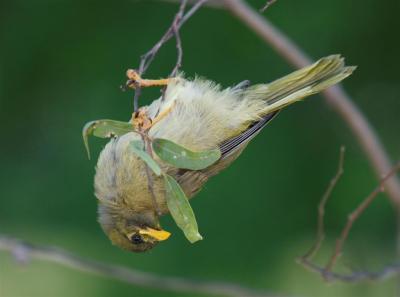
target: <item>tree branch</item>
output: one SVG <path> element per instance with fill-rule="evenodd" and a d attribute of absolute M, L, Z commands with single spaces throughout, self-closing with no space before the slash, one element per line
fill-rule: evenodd
<path fill-rule="evenodd" d="M 391 167 L 391 163 L 378 137 L 364 115 L 361 112 L 352 102 L 350 98 L 340 85 L 331 88 L 323 92 L 327 101 L 343 119 L 351 129 L 357 138 L 373 167 L 376 174 L 379 180 L 383 173 L 388 172 Z M 249 27 L 262 38 L 265 42 L 271 46 L 285 59 L 294 66 L 300 68 L 312 63 L 312 60 L 292 41 L 281 31 L 242 0 L 221 0 L 225 5 L 226 9 Z M 386 182 L 387 192 L 391 200 L 398 210 L 400 208 L 400 183 L 397 177 L 394 176 Z"/>
<path fill-rule="evenodd" d="M 304 258 L 299 258 L 298 262 L 311 271 L 319 274 L 324 277 L 324 279 L 331 281 L 331 282 L 336 281 L 351 283 L 366 281 L 375 281 L 388 279 L 397 276 L 400 272 L 400 264 L 398 263 L 387 265 L 381 270 L 376 272 L 364 271 L 357 271 L 347 274 L 341 274 L 330 271 L 326 271 L 325 267 L 321 267 Z"/>
<path fill-rule="evenodd" d="M 339 163 L 336 175 L 332 178 L 327 189 L 326 190 L 318 206 L 318 210 L 317 231 L 316 240 L 314 244 L 311 249 L 302 257 L 306 259 L 312 259 L 319 250 L 323 241 L 325 236 L 324 225 L 324 220 L 326 205 L 328 201 L 331 196 L 333 190 L 337 184 L 340 178 L 343 174 L 344 170 L 343 171 L 344 161 L 345 148 L 343 145 L 340 149 Z"/>
<path fill-rule="evenodd" d="M 370 204 L 375 200 L 379 193 L 384 192 L 384 186 L 386 181 L 394 175 L 400 170 L 400 161 L 382 178 L 379 184 L 358 206 L 355 210 L 348 215 L 348 219 L 346 224 L 342 231 L 340 236 L 337 240 L 335 250 L 331 258 L 326 266 L 326 270 L 329 271 L 332 269 L 336 262 L 342 251 L 343 246 L 354 223 L 361 215 Z"/>
<path fill-rule="evenodd" d="M 29 260 L 27 259 L 34 258 L 54 263 L 77 270 L 82 272 L 99 275 L 138 286 L 174 292 L 192 292 L 200 294 L 217 295 L 240 297 L 244 296 L 253 297 L 272 297 L 278 295 L 269 294 L 229 283 L 197 281 L 185 279 L 177 277 L 166 277 L 140 271 L 122 266 L 103 263 L 77 256 L 59 248 L 42 246 L 32 244 L 13 238 L 2 235 L 0 235 L 0 250 L 10 252 L 20 259 Z"/>
<path fill-rule="evenodd" d="M 349 282 L 355 282 L 363 280 L 373 280 L 385 278 L 392 276 L 400 272 L 400 264 L 395 264 L 387 265 L 379 272 L 360 271 L 345 275 L 333 272 L 332 271 L 337 260 L 342 253 L 343 246 L 355 221 L 361 216 L 369 205 L 375 200 L 379 193 L 383 192 L 385 182 L 400 170 L 400 161 L 381 179 L 378 186 L 348 215 L 348 219 L 338 239 L 333 253 L 325 267 L 318 266 L 318 265 L 311 262 L 312 257 L 318 252 L 323 241 L 324 233 L 324 216 L 326 204 L 334 188 L 343 172 L 344 150 L 342 146 L 338 170 L 335 176 L 331 181 L 327 189 L 320 202 L 318 210 L 318 221 L 316 241 L 313 246 L 305 255 L 298 259 L 298 262 L 312 271 L 320 274 L 327 281 L 339 280 Z"/>
<path fill-rule="evenodd" d="M 208 7 L 215 8 L 224 8 L 224 4 L 219 0 L 209 0 L 204 4 Z M 162 0 L 161 1 L 165 2 L 175 4 L 179 2 L 181 0 Z M 188 4 L 192 5 L 197 3 L 198 0 L 188 0 Z M 154 1 L 159 1 L 161 0 L 153 0 Z M 140 0 L 142 1 L 144 0 Z"/>
<path fill-rule="evenodd" d="M 185 15 L 184 12 L 187 2 L 187 0 L 180 0 L 181 4 L 178 12 L 175 16 L 171 25 L 170 26 L 158 42 L 147 52 L 143 55 L 141 57 L 139 65 L 139 69 L 137 71 L 140 76 L 143 75 L 150 65 L 160 49 L 171 37 L 175 36 L 177 44 L 178 55 L 176 64 L 172 73 L 177 72 L 182 62 L 182 53 L 181 42 L 179 34 L 179 30 L 186 21 L 193 16 L 193 14 L 208 0 L 198 0 Z M 137 112 L 139 107 L 138 101 L 141 94 L 141 88 L 137 83 L 135 86 L 135 92 L 133 102 L 134 108 L 134 112 Z M 132 85 L 132 82 L 128 80 L 126 86 Z"/>

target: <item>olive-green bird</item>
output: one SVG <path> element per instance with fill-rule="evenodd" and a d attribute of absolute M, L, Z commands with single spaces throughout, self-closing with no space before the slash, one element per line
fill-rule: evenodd
<path fill-rule="evenodd" d="M 187 80 L 181 76 L 163 81 L 167 86 L 164 99 L 160 98 L 141 108 L 141 112 L 151 120 L 152 124 L 148 131 L 149 137 L 167 139 L 193 151 L 202 151 L 219 148 L 222 156 L 217 162 L 205 169 L 196 171 L 174 168 L 156 158 L 164 171 L 175 178 L 189 198 L 193 197 L 210 177 L 215 175 L 228 166 L 239 156 L 247 145 L 281 109 L 308 96 L 319 92 L 341 81 L 352 73 L 355 67 L 345 67 L 343 59 L 338 55 L 332 55 L 321 59 L 315 63 L 268 84 L 259 84 L 251 86 L 244 82 L 235 87 L 223 89 L 217 84 L 211 81 L 202 79 Z M 95 179 L 95 194 L 99 201 L 99 222 L 113 244 L 130 251 L 141 252 L 151 249 L 159 242 L 168 238 L 170 234 L 160 227 L 158 215 L 148 183 L 144 162 L 127 147 L 132 140 L 142 138 L 136 133 L 128 133 L 120 137 L 111 139 L 101 153 L 98 160 Z M 165 196 L 165 187 L 163 179 L 153 175 L 153 189 L 159 213 L 164 214 L 168 213 Z"/>

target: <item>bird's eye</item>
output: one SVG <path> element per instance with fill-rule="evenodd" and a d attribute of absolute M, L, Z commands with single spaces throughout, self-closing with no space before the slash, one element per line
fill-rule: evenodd
<path fill-rule="evenodd" d="M 142 237 L 138 234 L 134 234 L 131 238 L 130 241 L 134 244 L 139 244 L 144 242 Z"/>

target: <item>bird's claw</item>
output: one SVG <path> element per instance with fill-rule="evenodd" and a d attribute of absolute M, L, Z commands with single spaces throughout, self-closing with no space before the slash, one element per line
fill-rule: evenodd
<path fill-rule="evenodd" d="M 159 86 L 164 86 L 168 85 L 168 84 L 172 78 L 153 80 L 147 79 L 143 79 L 137 71 L 133 69 L 128 69 L 126 73 L 128 79 L 125 86 L 133 89 L 146 87 Z"/>

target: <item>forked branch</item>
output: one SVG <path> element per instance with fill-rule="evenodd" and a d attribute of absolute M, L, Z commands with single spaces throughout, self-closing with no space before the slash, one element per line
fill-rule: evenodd
<path fill-rule="evenodd" d="M 353 225 L 371 203 L 375 200 L 379 193 L 384 192 L 384 186 L 386 181 L 397 173 L 400 169 L 400 161 L 381 179 L 378 185 L 348 216 L 347 222 L 342 230 L 340 235 L 336 242 L 335 248 L 333 253 L 326 265 L 323 267 L 312 262 L 312 259 L 319 250 L 324 238 L 324 217 L 326 204 L 331 195 L 332 191 L 336 185 L 343 172 L 344 149 L 342 146 L 340 157 L 338 170 L 335 176 L 331 181 L 327 189 L 320 202 L 318 209 L 318 221 L 316 241 L 310 250 L 305 255 L 297 260 L 306 267 L 319 274 L 329 281 L 338 280 L 350 282 L 383 278 L 394 275 L 400 271 L 400 264 L 391 264 L 385 267 L 379 272 L 360 271 L 349 274 L 341 274 L 333 272 L 332 271 L 339 257 L 342 253 L 343 247 L 346 240 Z"/>
<path fill-rule="evenodd" d="M 333 190 L 337 184 L 344 171 L 343 166 L 344 168 L 344 162 L 345 148 L 343 145 L 340 149 L 339 163 L 336 175 L 332 178 L 327 189 L 326 190 L 318 206 L 318 212 L 317 231 L 316 240 L 314 244 L 311 249 L 302 257 L 306 259 L 312 259 L 319 250 L 323 241 L 325 236 L 324 225 L 324 220 L 326 205 L 328 201 L 331 196 Z"/>
<path fill-rule="evenodd" d="M 144 74 L 152 62 L 156 55 L 160 49 L 171 37 L 175 36 L 176 40 L 176 45 L 178 54 L 177 57 L 177 61 L 172 71 L 170 76 L 175 75 L 181 66 L 182 62 L 182 56 L 183 54 L 179 32 L 179 31 L 182 26 L 207 0 L 198 0 L 185 15 L 184 12 L 187 4 L 187 0 L 182 0 L 178 11 L 173 20 L 171 25 L 164 34 L 158 42 L 147 52 L 143 55 L 141 57 L 139 65 L 139 69 L 137 71 L 140 76 Z M 134 111 L 137 112 L 139 105 L 138 103 L 141 92 L 140 86 L 136 86 L 135 90 L 134 101 Z M 126 84 L 130 84 L 129 80 Z"/>

